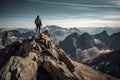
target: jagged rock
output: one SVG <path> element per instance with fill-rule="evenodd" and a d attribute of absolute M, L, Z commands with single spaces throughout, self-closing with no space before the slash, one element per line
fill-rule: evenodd
<path fill-rule="evenodd" d="M 3 49 L 4 47 L 1 43 L 0 45 L 0 49 Z"/>
<path fill-rule="evenodd" d="M 0 64 L 2 64 L 0 67 L 0 80 L 36 80 L 34 79 L 41 80 L 119 80 L 117 79 L 102 73 L 94 70 L 94 69 L 82 64 L 76 62 L 70 59 L 63 50 L 56 47 L 55 46 L 52 39 L 48 33 L 48 31 L 46 31 L 40 34 L 36 34 L 27 39 L 22 41 L 23 42 L 16 42 L 12 44 L 7 46 L 1 51 L 0 52 Z"/>
<path fill-rule="evenodd" d="M 28 56 L 28 58 L 35 61 L 38 60 L 38 55 L 34 52 L 30 52 Z"/>
<path fill-rule="evenodd" d="M 108 35 L 106 30 L 104 30 L 104 31 L 98 34 L 94 35 L 95 37 L 96 38 L 100 40 L 105 44 L 108 46 L 109 46 L 110 36 Z"/>
<path fill-rule="evenodd" d="M 58 49 L 59 56 L 59 60 L 64 62 L 67 66 L 70 71 L 73 72 L 75 67 L 74 64 L 74 62 L 73 64 L 71 60 L 62 49 Z"/>
<path fill-rule="evenodd" d="M 6 31 L 3 33 L 2 34 L 2 45 L 5 46 L 12 43 L 16 41 L 18 36 L 19 36 L 19 32 L 17 31 L 11 30 L 13 31 Z"/>
<path fill-rule="evenodd" d="M 21 44 L 20 42 L 15 42 L 11 44 L 6 46 L 5 48 L 0 51 L 0 65 L 1 63 L 0 68 L 4 66 L 7 61 L 8 61 L 11 56 L 19 56 L 17 55 L 21 56 L 17 53 L 19 53 L 19 51 Z"/>
<path fill-rule="evenodd" d="M 0 80 L 36 80 L 37 68 L 37 63 L 28 58 L 24 58 L 15 56 L 11 56 L 10 60 L 9 60 L 5 66 L 0 70 Z"/>
<path fill-rule="evenodd" d="M 56 60 L 58 60 L 58 53 L 53 49 L 47 49 L 43 51 L 42 54 L 50 56 Z"/>
<path fill-rule="evenodd" d="M 77 49 L 81 49 L 83 52 L 83 50 L 87 50 L 91 48 L 95 47 L 100 50 L 104 50 L 109 49 L 106 45 L 99 40 L 100 42 L 98 45 L 96 42 L 94 36 L 87 33 L 85 33 L 81 35 L 77 33 L 74 33 L 68 36 L 62 41 L 59 43 L 59 47 L 61 47 L 67 54 L 68 52 L 68 56 L 69 54 L 71 58 L 74 59 L 76 58 L 76 53 Z M 104 33 L 105 35 L 105 32 Z"/>
<path fill-rule="evenodd" d="M 115 50 L 117 51 L 113 51 L 106 54 L 101 55 L 93 59 L 92 60 L 85 63 L 86 64 L 95 68 L 96 69 L 108 74 L 114 76 L 118 78 L 120 78 L 120 66 L 119 68 L 120 64 L 120 58 L 119 60 L 120 56 L 120 50 Z M 98 67 L 100 68 L 97 68 Z"/>
<path fill-rule="evenodd" d="M 47 57 L 44 62 L 43 65 L 43 66 L 46 70 L 49 74 L 50 72 L 51 77 L 52 75 L 53 80 L 57 80 L 55 79 L 60 80 L 67 80 L 71 79 L 72 80 L 73 79 L 80 80 L 76 78 L 75 77 L 69 70 L 64 62 L 60 62 L 58 63 L 55 61 L 54 61 L 48 57 Z M 61 74 L 62 74 L 62 75 L 61 76 Z"/>

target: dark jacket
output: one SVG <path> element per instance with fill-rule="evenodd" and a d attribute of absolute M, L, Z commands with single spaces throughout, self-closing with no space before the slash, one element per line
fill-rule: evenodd
<path fill-rule="evenodd" d="M 35 24 L 38 26 L 42 26 L 42 24 L 40 18 L 36 18 L 35 20 Z"/>

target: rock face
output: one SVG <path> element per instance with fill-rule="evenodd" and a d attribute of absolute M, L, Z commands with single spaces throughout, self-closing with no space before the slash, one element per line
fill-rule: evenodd
<path fill-rule="evenodd" d="M 17 39 L 17 34 L 19 36 L 20 33 L 16 31 L 13 30 L 13 32 L 11 31 L 7 31 L 3 32 L 1 36 L 2 36 L 1 40 L 2 38 L 1 43 L 4 47 L 5 46 L 12 43 L 13 41 L 14 43 Z"/>
<path fill-rule="evenodd" d="M 104 54 L 93 59 L 85 63 L 95 68 L 96 69 L 108 74 L 109 74 L 116 77 L 120 78 L 120 66 L 119 68 L 120 64 L 120 58 L 119 60 L 120 56 L 120 50 L 117 50 L 106 54 Z"/>
<path fill-rule="evenodd" d="M 98 56 L 100 52 L 101 53 L 106 53 L 111 50 L 120 50 L 120 32 L 112 34 L 111 36 L 106 33 L 108 32 L 104 31 L 100 33 L 95 35 L 90 35 L 87 33 L 85 33 L 81 35 L 77 33 L 74 33 L 68 36 L 62 41 L 59 43 L 59 47 L 63 49 L 67 54 L 68 52 L 68 56 L 69 54 L 71 58 L 75 59 L 76 57 L 76 53 L 79 48 L 82 52 L 83 51 L 87 50 L 87 51 L 92 48 L 97 48 L 98 50 Z"/>
<path fill-rule="evenodd" d="M 21 42 L 15 42 L 10 45 L 6 46 L 4 49 L 0 50 L 0 80 L 120 80 L 115 78 L 114 78 L 103 73 L 95 70 L 94 69 L 82 64 L 76 62 L 70 59 L 62 49 L 55 47 L 55 45 L 53 42 L 53 40 L 48 33 L 48 31 L 44 31 L 44 32 L 40 34 L 36 34 L 33 36 L 29 37 L 29 38 L 24 40 Z"/>
<path fill-rule="evenodd" d="M 15 58 L 15 56 L 11 56 L 10 59 L 5 66 L 5 67 L 2 68 L 0 73 L 1 75 L 1 80 L 36 80 L 37 68 L 37 63 L 28 58 L 24 58 L 16 56 Z"/>
<path fill-rule="evenodd" d="M 105 44 L 100 41 L 99 42 L 99 43 L 96 42 L 94 36 L 87 34 L 89 33 L 85 33 L 81 35 L 78 34 L 78 33 L 74 33 L 72 34 L 67 37 L 66 38 L 66 39 L 61 42 L 60 41 L 59 47 L 60 47 L 73 58 L 74 56 L 75 58 L 75 54 L 77 49 L 86 50 L 90 48 L 96 47 L 100 50 L 108 49 L 108 48 Z"/>
<path fill-rule="evenodd" d="M 4 31 L 0 33 L 0 45 L 5 46 L 6 46 L 16 41 L 23 39 L 30 37 L 29 36 L 34 34 L 34 32 L 29 30 L 27 31 L 23 31 L 19 29 L 17 30 L 12 30 Z"/>
<path fill-rule="evenodd" d="M 120 50 L 120 32 L 114 33 L 110 36 L 108 35 L 106 31 L 104 31 L 98 34 L 94 35 L 94 37 L 100 40 L 111 49 L 116 50 Z"/>
<path fill-rule="evenodd" d="M 120 32 L 116 33 L 115 33 L 110 36 L 110 40 L 109 45 L 110 48 L 116 50 L 120 50 Z"/>
<path fill-rule="evenodd" d="M 111 49 L 116 50 L 120 50 L 120 32 L 115 33 L 110 36 L 108 35 L 106 31 L 104 31 L 98 34 L 94 35 L 94 37 L 100 40 L 107 46 Z"/>
<path fill-rule="evenodd" d="M 110 36 L 106 33 L 108 32 L 104 30 L 104 31 L 100 33 L 95 35 L 95 39 L 96 38 L 100 40 L 109 47 Z"/>

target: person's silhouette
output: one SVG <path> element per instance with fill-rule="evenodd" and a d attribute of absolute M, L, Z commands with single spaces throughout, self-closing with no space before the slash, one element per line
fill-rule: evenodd
<path fill-rule="evenodd" d="M 36 28 L 36 33 L 37 33 L 38 29 L 40 34 L 41 25 L 42 27 L 41 19 L 39 18 L 39 14 L 35 20 Z"/>

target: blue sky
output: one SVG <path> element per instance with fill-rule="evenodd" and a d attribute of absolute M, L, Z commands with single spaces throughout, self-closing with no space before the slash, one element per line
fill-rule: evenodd
<path fill-rule="evenodd" d="M 34 20 L 38 14 L 40 16 L 42 20 L 43 26 L 50 25 L 56 25 L 64 27 L 102 27 L 107 26 L 116 27 L 120 27 L 120 0 L 1 0 L 0 3 L 0 27 L 7 27 L 11 28 L 16 27 L 30 28 L 34 28 L 35 27 Z"/>

